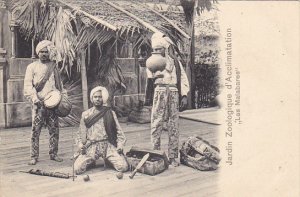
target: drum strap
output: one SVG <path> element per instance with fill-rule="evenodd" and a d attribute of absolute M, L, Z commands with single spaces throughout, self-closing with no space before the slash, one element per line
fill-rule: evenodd
<path fill-rule="evenodd" d="M 55 85 L 57 89 L 61 92 L 62 90 L 62 84 L 58 68 L 55 66 L 54 67 L 54 71 Z"/>
<path fill-rule="evenodd" d="M 52 64 L 48 66 L 47 70 L 44 76 L 40 82 L 39 81 L 35 87 L 37 92 L 40 92 L 44 87 L 46 83 L 49 79 L 52 73 L 54 72 L 55 84 L 56 88 L 60 91 L 62 90 L 61 81 L 58 69 L 57 70 L 56 65 L 53 61 Z"/>

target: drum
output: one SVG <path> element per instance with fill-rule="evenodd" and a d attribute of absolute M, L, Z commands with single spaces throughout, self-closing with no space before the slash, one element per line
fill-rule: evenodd
<path fill-rule="evenodd" d="M 46 108 L 51 109 L 55 109 L 55 111 L 56 115 L 60 117 L 64 117 L 68 115 L 70 112 L 72 108 L 72 105 L 68 98 L 63 95 L 58 91 L 52 91 L 48 93 L 44 99 L 44 104 Z"/>
<path fill-rule="evenodd" d="M 60 117 L 66 117 L 70 113 L 72 108 L 72 104 L 68 99 L 66 96 L 62 95 L 61 98 L 61 99 L 56 109 L 55 108 L 55 113 Z"/>
<path fill-rule="evenodd" d="M 44 104 L 46 108 L 51 109 L 55 108 L 60 102 L 61 101 L 61 97 L 62 97 L 60 92 L 58 91 L 52 91 L 48 93 L 44 99 Z"/>

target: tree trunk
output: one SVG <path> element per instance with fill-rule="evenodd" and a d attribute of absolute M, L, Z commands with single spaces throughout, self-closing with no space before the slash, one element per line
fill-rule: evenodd
<path fill-rule="evenodd" d="M 88 109 L 88 89 L 87 80 L 86 63 L 85 59 L 86 57 L 85 52 L 82 51 L 81 54 L 81 75 L 82 87 L 83 103 L 83 109 L 86 110 Z"/>

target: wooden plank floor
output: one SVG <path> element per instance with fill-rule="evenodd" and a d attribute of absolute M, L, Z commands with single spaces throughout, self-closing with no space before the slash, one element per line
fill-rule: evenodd
<path fill-rule="evenodd" d="M 84 182 L 82 176 L 78 176 L 73 182 L 72 179 L 63 179 L 31 175 L 19 172 L 21 170 L 27 170 L 32 168 L 36 168 L 49 171 L 56 171 L 68 173 L 72 173 L 72 162 L 70 159 L 72 155 L 72 131 L 76 132 L 76 128 L 64 128 L 60 130 L 59 155 L 65 160 L 61 163 L 59 163 L 49 160 L 48 151 L 48 131 L 43 128 L 40 138 L 40 156 L 39 161 L 35 167 L 28 166 L 29 156 L 30 128 L 25 128 L 5 129 L 0 132 L 1 139 L 0 154 L 1 160 L 0 193 L 0 197 L 31 196 L 46 197 L 73 196 L 142 196 L 216 196 L 219 192 L 217 184 L 218 172 L 220 170 L 206 172 L 198 171 L 183 165 L 176 168 L 171 167 L 161 174 L 154 176 L 143 175 L 138 173 L 132 181 L 129 177 L 130 172 L 124 173 L 124 177 L 121 181 L 116 178 L 116 172 L 111 169 L 104 169 L 100 161 L 97 162 L 96 168 L 92 169 L 85 173 L 89 175 L 92 181 Z M 218 147 L 217 138 L 218 126 L 215 125 L 180 119 L 180 141 L 185 140 L 188 136 L 199 135 Z M 123 123 L 122 127 L 127 138 L 127 143 L 125 148 L 125 152 L 129 150 L 132 145 L 150 148 L 150 124 L 145 124 Z M 162 135 L 162 149 L 167 151 L 167 133 Z"/>

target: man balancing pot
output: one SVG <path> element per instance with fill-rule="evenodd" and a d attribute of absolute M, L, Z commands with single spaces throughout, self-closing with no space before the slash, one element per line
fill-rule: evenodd
<path fill-rule="evenodd" d="M 27 99 L 31 101 L 32 105 L 32 122 L 31 145 L 30 153 L 31 155 L 31 159 L 28 165 L 34 165 L 37 163 L 39 155 L 39 138 L 41 131 L 43 125 L 48 128 L 50 137 L 49 144 L 49 151 L 50 159 L 59 162 L 64 161 L 57 154 L 58 150 L 59 134 L 59 129 L 58 116 L 56 112 L 56 108 L 48 108 L 44 102 L 46 98 L 49 98 L 49 94 L 56 92 L 60 93 L 66 97 L 67 97 L 66 91 L 63 88 L 59 72 L 56 66 L 56 63 L 50 60 L 50 52 L 52 53 L 54 49 L 54 46 L 52 42 L 47 40 L 44 40 L 37 44 L 36 50 L 39 60 L 32 63 L 28 65 L 26 70 L 24 82 L 24 94 Z"/>
<path fill-rule="evenodd" d="M 159 61 L 149 58 L 146 63 L 147 69 L 147 83 L 145 101 L 145 105 L 151 105 L 153 101 L 151 120 L 151 141 L 155 150 L 160 150 L 162 130 L 166 130 L 167 127 L 169 139 L 168 150 L 168 157 L 172 166 L 176 167 L 180 164 L 175 160 L 178 158 L 179 136 L 179 111 L 185 110 L 187 106 L 187 94 L 189 91 L 189 84 L 187 76 L 180 61 L 176 57 L 174 53 L 172 55 L 173 50 L 172 41 L 167 37 L 161 33 L 154 33 L 151 39 L 151 43 L 153 51 L 153 54 L 159 54 L 158 60 L 162 56 L 164 57 L 162 61 L 165 61 L 163 68 L 158 68 Z"/>
<path fill-rule="evenodd" d="M 86 171 L 88 167 L 95 165 L 95 163 L 100 157 L 109 162 L 116 170 L 120 172 L 124 172 L 128 170 L 128 164 L 123 154 L 123 147 L 126 141 L 125 136 L 120 126 L 116 115 L 114 111 L 108 106 L 108 102 L 109 94 L 106 88 L 101 86 L 96 86 L 98 87 L 93 88 L 90 94 L 90 99 L 93 105 L 93 107 L 83 112 L 78 132 L 78 136 L 76 140 L 79 148 L 78 152 L 75 156 L 74 170 L 76 174 L 81 174 Z"/>

